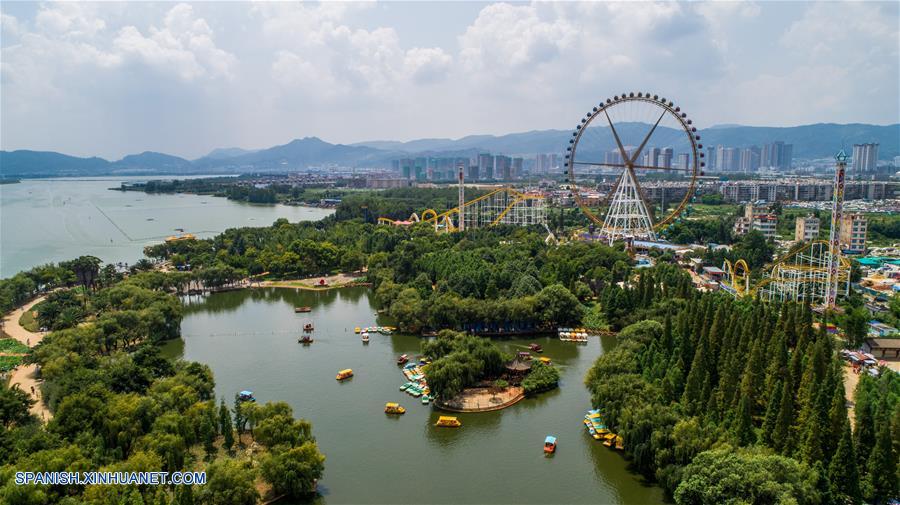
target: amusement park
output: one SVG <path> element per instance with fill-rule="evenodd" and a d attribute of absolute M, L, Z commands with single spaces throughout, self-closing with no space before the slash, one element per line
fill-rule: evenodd
<path fill-rule="evenodd" d="M 630 92 L 608 98 L 594 106 L 579 120 L 565 148 L 562 207 L 578 208 L 586 221 L 586 226 L 569 233 L 553 228 L 554 204 L 544 191 L 530 187 L 466 184 L 464 167 L 458 167 L 456 184 L 458 188 L 458 205 L 446 210 L 424 209 L 400 220 L 379 216 L 378 224 L 401 226 L 426 223 L 436 232 L 454 232 L 498 225 L 536 226 L 545 230 L 547 242 L 598 241 L 611 245 L 620 244 L 643 264 L 650 264 L 642 252 L 703 247 L 714 244 L 675 244 L 668 240 L 669 228 L 689 220 L 702 181 L 717 179 L 706 174 L 704 144 L 693 119 L 670 99 L 652 93 Z M 835 175 L 832 183 L 831 222 L 828 240 L 797 240 L 753 272 L 745 258 L 724 259 L 715 286 L 736 297 L 749 297 L 775 301 L 804 302 L 816 307 L 835 309 L 837 298 L 849 293 L 851 263 L 842 252 L 841 233 L 844 202 L 844 190 L 848 156 L 841 149 L 834 159 Z M 672 201 L 653 202 L 648 197 L 648 188 L 668 181 L 678 182 L 683 189 Z M 466 200 L 466 188 L 480 190 L 477 197 Z"/>

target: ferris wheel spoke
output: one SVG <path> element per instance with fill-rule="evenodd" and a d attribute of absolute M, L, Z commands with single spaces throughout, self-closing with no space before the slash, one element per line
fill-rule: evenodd
<path fill-rule="evenodd" d="M 627 154 L 612 122 L 607 111 L 605 109 L 604 112 L 616 141 L 619 150 L 623 160 L 628 160 L 631 158 Z"/>
<path fill-rule="evenodd" d="M 667 110 L 663 110 L 659 117 L 638 148 L 630 159 L 632 166 L 640 155 L 644 148 L 665 114 Z"/>

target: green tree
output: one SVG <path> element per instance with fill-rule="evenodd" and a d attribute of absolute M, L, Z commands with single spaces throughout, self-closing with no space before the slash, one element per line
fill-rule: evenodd
<path fill-rule="evenodd" d="M 199 503 L 207 505 L 255 505 L 260 496 L 254 484 L 255 474 L 254 470 L 244 463 L 230 458 L 225 458 L 214 461 L 210 464 L 207 471 L 207 481 L 205 485 L 198 488 L 197 499 Z"/>
<path fill-rule="evenodd" d="M 276 493 L 283 494 L 296 498 L 315 492 L 317 482 L 324 470 L 325 457 L 319 452 L 315 444 L 308 441 L 298 446 L 266 456 L 260 464 L 260 472 L 264 479 L 271 483 Z"/>
<path fill-rule="evenodd" d="M 225 406 L 224 398 L 222 398 L 219 409 L 219 430 L 223 436 L 223 445 L 226 450 L 230 452 L 234 444 L 233 426 L 230 412 L 226 405 Z"/>
<path fill-rule="evenodd" d="M 861 496 L 859 484 L 859 475 L 856 455 L 854 449 L 849 422 L 845 421 L 841 437 L 828 469 L 828 477 L 831 487 L 832 495 L 854 504 L 859 503 Z"/>
<path fill-rule="evenodd" d="M 874 500 L 881 501 L 896 497 L 898 489 L 897 459 L 898 455 L 894 453 L 890 424 L 886 419 L 879 423 L 875 445 L 868 459 L 867 471 L 867 479 Z"/>
<path fill-rule="evenodd" d="M 775 455 L 770 455 L 755 449 L 734 450 L 728 447 L 701 453 L 684 469 L 683 477 L 674 494 L 676 505 L 716 505 L 726 503 L 776 503 L 806 505 L 818 504 L 821 498 L 817 488 L 817 476 L 815 471 L 791 458 Z"/>

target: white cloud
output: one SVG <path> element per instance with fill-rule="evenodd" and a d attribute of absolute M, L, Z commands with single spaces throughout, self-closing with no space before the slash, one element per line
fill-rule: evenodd
<path fill-rule="evenodd" d="M 187 4 L 178 4 L 166 13 L 162 28 L 150 27 L 148 36 L 143 35 L 135 26 L 126 26 L 121 29 L 113 42 L 115 49 L 123 55 L 136 57 L 146 64 L 161 69 L 173 69 L 181 79 L 190 80 L 207 76 L 231 78 L 236 59 L 233 55 L 217 47 L 212 37 L 212 31 L 204 19 L 195 17 L 191 6 Z"/>
<path fill-rule="evenodd" d="M 258 147 L 313 134 L 331 141 L 350 142 L 375 138 L 404 139 L 566 127 L 598 100 L 633 89 L 665 94 L 685 108 L 700 127 L 723 122 L 781 125 L 823 121 L 896 123 L 900 117 L 899 3 L 581 2 L 384 4 L 366 2 L 81 3 L 47 3 L 25 9 L 0 6 L 3 148 L 42 148 L 113 157 L 146 148 L 193 156 L 223 145 Z"/>
<path fill-rule="evenodd" d="M 404 59 L 404 64 L 405 72 L 416 82 L 422 84 L 439 81 L 445 77 L 450 70 L 451 65 L 453 58 L 442 49 L 437 47 L 433 48 L 414 48 L 407 50 Z"/>

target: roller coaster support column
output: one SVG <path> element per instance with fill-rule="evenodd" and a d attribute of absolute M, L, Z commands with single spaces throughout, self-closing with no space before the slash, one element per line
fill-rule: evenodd
<path fill-rule="evenodd" d="M 847 156 L 842 149 L 835 157 L 836 163 L 833 193 L 833 203 L 829 244 L 829 252 L 827 286 L 827 291 L 825 307 L 831 310 L 835 307 L 839 284 L 838 273 L 840 265 L 841 250 L 840 245 L 840 231 L 843 209 L 845 174 L 847 163 Z"/>
<path fill-rule="evenodd" d="M 465 206 L 464 183 L 464 166 L 458 166 L 458 198 L 459 202 L 458 220 L 458 231 L 465 231 Z"/>

